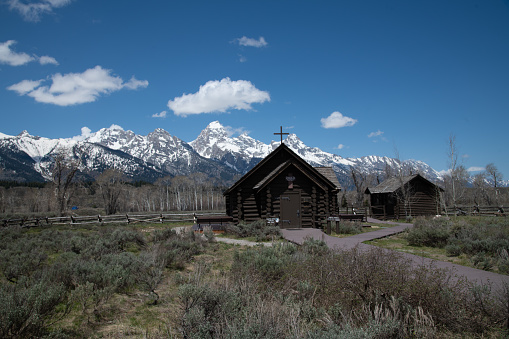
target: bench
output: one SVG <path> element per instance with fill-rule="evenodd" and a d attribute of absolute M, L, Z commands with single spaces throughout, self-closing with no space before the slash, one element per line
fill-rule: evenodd
<path fill-rule="evenodd" d="M 233 222 L 233 217 L 229 216 L 195 216 L 195 223 L 193 226 L 193 231 L 203 232 L 204 228 L 208 228 L 215 232 L 224 232 L 224 226 L 228 224 Z"/>

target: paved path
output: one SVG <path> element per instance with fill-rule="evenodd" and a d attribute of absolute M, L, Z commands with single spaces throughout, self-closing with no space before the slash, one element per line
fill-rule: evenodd
<path fill-rule="evenodd" d="M 382 228 L 376 231 L 364 233 L 348 237 L 342 238 L 334 237 L 327 235 L 319 229 L 306 228 L 300 229 L 283 229 L 282 231 L 284 238 L 291 242 L 298 244 L 302 244 L 307 238 L 324 241 L 330 249 L 350 249 L 357 246 L 362 249 L 368 249 L 372 246 L 362 242 L 381 238 L 403 232 L 406 228 L 413 227 L 413 224 L 384 222 L 374 219 L 368 218 L 368 222 L 373 223 L 378 223 L 382 226 L 384 224 L 393 224 L 398 225 L 388 228 Z M 411 260 L 416 265 L 427 265 L 432 264 L 439 268 L 449 269 L 455 272 L 459 276 L 465 276 L 469 281 L 480 284 L 491 282 L 496 289 L 501 289 L 504 283 L 509 284 L 509 276 L 458 265 L 447 262 L 439 261 L 407 253 L 401 252 L 403 256 Z"/>

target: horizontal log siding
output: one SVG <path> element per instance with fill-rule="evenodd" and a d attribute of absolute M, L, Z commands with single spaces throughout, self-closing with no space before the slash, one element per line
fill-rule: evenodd
<path fill-rule="evenodd" d="M 280 196 L 286 192 L 291 191 L 288 186 L 288 182 L 286 178 L 290 172 L 296 177 L 293 183 L 293 191 L 300 191 L 301 199 L 301 227 L 315 227 L 320 226 L 319 221 L 324 219 L 328 215 L 332 213 L 337 203 L 332 199 L 335 194 L 329 192 L 329 199 L 325 200 L 325 192 L 297 168 L 292 166 L 281 173 L 258 192 L 255 192 L 252 188 L 273 171 L 281 163 L 291 158 L 288 154 L 283 153 L 271 159 L 253 175 L 250 176 L 242 183 L 240 195 L 237 188 L 235 192 L 229 192 L 230 199 L 227 213 L 233 217 L 236 223 L 241 221 L 250 222 L 269 217 L 280 217 Z"/>
<path fill-rule="evenodd" d="M 422 192 L 418 192 L 413 194 L 409 201 L 409 211 L 412 216 L 435 215 L 437 214 L 437 206 L 436 199 L 432 196 L 430 196 Z M 404 204 L 401 202 L 400 208 L 403 207 L 404 209 Z"/>

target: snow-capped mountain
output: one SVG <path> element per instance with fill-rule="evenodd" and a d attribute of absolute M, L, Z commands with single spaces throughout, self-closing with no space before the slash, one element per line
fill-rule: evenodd
<path fill-rule="evenodd" d="M 98 144 L 70 139 L 49 139 L 31 135 L 24 131 L 18 135 L 0 138 L 0 162 L 3 166 L 2 177 L 5 180 L 28 181 L 42 181 L 51 179 L 51 168 L 57 155 L 61 155 L 79 161 L 80 176 L 87 179 L 91 179 L 109 168 L 116 168 L 125 173 L 127 177 L 137 180 L 156 180 L 161 174 L 161 170 L 152 164 L 120 151 L 111 149 Z"/>
<path fill-rule="evenodd" d="M 283 142 L 291 149 L 310 164 L 316 167 L 324 166 L 333 168 L 341 183 L 346 184 L 353 169 L 365 174 L 371 173 L 383 177 L 389 169 L 393 170 L 404 169 L 408 172 L 419 173 L 433 181 L 442 179 L 440 174 L 428 165 L 421 161 L 411 160 L 400 161 L 389 157 L 369 156 L 358 158 L 344 158 L 338 155 L 322 151 L 318 148 L 305 145 L 295 134 L 289 134 Z M 273 141 L 268 145 L 254 139 L 244 134 L 232 138 L 228 137 L 227 129 L 218 122 L 214 121 L 208 125 L 190 145 L 202 156 L 222 162 L 240 172 L 244 174 L 272 151 L 279 146 L 279 142 Z"/>
<path fill-rule="evenodd" d="M 207 126 L 193 142 L 192 140 L 189 144 L 198 153 L 203 157 L 210 159 L 214 159 L 230 167 L 236 171 L 241 173 L 245 173 L 273 150 L 272 145 L 267 145 L 250 137 L 244 133 L 237 137 L 232 138 L 228 137 L 228 133 L 225 127 L 221 125 L 218 121 L 214 121 Z"/>
<path fill-rule="evenodd" d="M 102 129 L 86 138 L 85 141 L 93 144 L 97 144 L 126 153 L 137 159 L 142 159 L 147 162 L 154 164 L 157 168 L 166 173 L 173 175 L 187 175 L 196 172 L 201 172 L 206 173 L 211 176 L 224 177 L 231 177 L 235 172 L 216 161 L 200 156 L 189 144 L 178 138 L 159 128 L 145 136 L 137 135 L 131 131 L 125 131 L 118 127 L 112 127 L 108 129 Z"/>
<path fill-rule="evenodd" d="M 30 135 L 26 130 L 16 136 L 0 135 L 0 180 L 35 181 L 49 180 L 51 176 L 51 166 L 56 155 L 64 153 L 75 159 L 79 159 L 81 175 L 87 178 L 93 178 L 109 167 L 121 170 L 128 177 L 134 180 L 154 181 L 163 176 L 188 175 L 197 171 L 225 182 L 248 171 L 262 159 L 279 146 L 279 142 L 274 141 L 269 144 L 256 140 L 244 133 L 237 137 L 230 137 L 227 129 L 216 120 L 207 126 L 194 141 L 187 143 L 162 129 L 157 129 L 145 136 L 136 134 L 132 131 L 125 131 L 121 127 L 113 125 L 78 139 L 51 139 Z M 286 145 L 313 166 L 328 166 L 333 168 L 344 188 L 351 186 L 350 178 L 353 169 L 363 175 L 372 174 L 383 180 L 388 171 L 402 169 L 416 173 L 420 173 L 432 181 L 441 179 L 440 174 L 421 161 L 408 160 L 401 162 L 396 159 L 386 157 L 372 156 L 357 158 L 346 158 L 305 145 L 295 134 L 290 134 L 284 141 Z"/>

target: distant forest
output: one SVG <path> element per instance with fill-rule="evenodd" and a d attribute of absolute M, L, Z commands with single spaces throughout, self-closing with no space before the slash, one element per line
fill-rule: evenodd
<path fill-rule="evenodd" d="M 56 165 L 51 182 L 20 183 L 8 181 L 0 181 L 0 213 L 3 218 L 14 216 L 44 215 L 49 216 L 76 214 L 85 215 L 143 212 L 225 210 L 225 203 L 222 193 L 228 188 L 222 181 L 213 179 L 202 173 L 196 173 L 186 176 L 164 177 L 153 183 L 143 182 L 128 182 L 121 172 L 113 169 L 107 170 L 98 176 L 95 181 L 81 181 L 75 175 L 77 170 L 68 164 Z M 490 184 L 487 173 L 481 173 L 469 181 L 468 173 L 460 168 L 456 175 L 447 177 L 443 182 L 437 184 L 445 189 L 442 198 L 442 206 L 509 206 L 509 188 Z M 383 180 L 378 174 L 366 175 L 352 167 L 349 185 L 352 189 L 339 193 L 338 200 L 341 207 L 367 207 L 369 199 L 364 193 L 367 187 L 374 187 Z M 387 172 L 385 178 L 402 174 L 395 172 Z"/>

